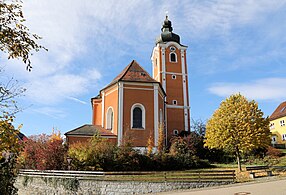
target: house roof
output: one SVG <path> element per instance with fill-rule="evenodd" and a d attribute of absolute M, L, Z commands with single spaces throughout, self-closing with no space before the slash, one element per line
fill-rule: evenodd
<path fill-rule="evenodd" d="M 24 141 L 28 139 L 23 133 L 20 132 L 17 134 L 17 138 L 20 140 Z"/>
<path fill-rule="evenodd" d="M 64 135 L 68 136 L 73 135 L 91 136 L 95 135 L 95 134 L 99 133 L 99 135 L 104 136 L 117 136 L 114 134 L 109 130 L 107 130 L 98 125 L 94 125 L 86 124 L 67 132 Z"/>
<path fill-rule="evenodd" d="M 280 118 L 286 116 L 286 101 L 284 102 L 282 102 L 275 110 L 271 115 L 270 118 L 270 120 L 274 120 L 278 118 Z"/>

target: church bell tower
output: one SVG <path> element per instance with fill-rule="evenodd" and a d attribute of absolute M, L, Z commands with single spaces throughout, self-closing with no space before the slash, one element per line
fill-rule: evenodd
<path fill-rule="evenodd" d="M 188 76 L 186 58 L 186 54 L 187 46 L 182 45 L 180 42 L 180 36 L 172 32 L 173 30 L 171 22 L 168 18 L 167 15 L 162 27 L 160 36 L 156 40 L 155 46 L 153 49 L 151 60 L 152 60 L 153 74 L 153 78 L 159 82 L 160 82 L 167 95 L 165 99 L 165 125 L 168 142 L 171 137 L 178 134 L 183 131 L 190 131 L 190 112 L 188 90 Z"/>

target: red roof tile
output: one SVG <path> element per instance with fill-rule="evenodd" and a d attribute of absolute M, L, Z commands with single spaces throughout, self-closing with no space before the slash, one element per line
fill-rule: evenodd
<path fill-rule="evenodd" d="M 275 109 L 275 111 L 271 114 L 270 119 L 270 120 L 274 120 L 278 118 L 286 116 L 286 101 L 282 103 Z"/>
<path fill-rule="evenodd" d="M 147 71 L 146 71 L 134 60 L 127 66 L 126 66 L 120 74 L 114 78 L 112 82 L 105 87 L 104 89 L 120 81 L 130 81 L 143 82 L 158 83 L 158 81 L 157 81 L 150 76 Z"/>

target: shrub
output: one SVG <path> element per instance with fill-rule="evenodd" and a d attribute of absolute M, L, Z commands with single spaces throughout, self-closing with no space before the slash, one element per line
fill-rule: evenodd
<path fill-rule="evenodd" d="M 52 133 L 52 135 L 48 135 L 44 134 L 31 136 L 25 141 L 24 145 L 24 149 L 20 156 L 19 161 L 19 162 L 23 168 L 37 169 L 42 170 L 63 169 L 64 163 L 64 158 L 66 154 L 66 149 L 64 145 L 63 146 L 63 141 L 60 135 L 60 133 Z"/>
<path fill-rule="evenodd" d="M 266 155 L 271 157 L 276 158 L 283 156 L 283 154 L 280 150 L 273 147 L 269 146 L 267 149 Z"/>
<path fill-rule="evenodd" d="M 81 142 L 71 145 L 67 154 L 72 158 L 72 164 L 75 170 L 93 170 L 116 171 L 148 171 L 179 170 L 209 166 L 208 161 L 200 161 L 196 156 L 191 153 L 185 140 L 181 138 L 173 139 L 173 143 L 171 146 L 169 154 L 163 151 L 153 154 L 151 153 L 143 154 L 133 148 L 131 142 L 125 139 L 121 146 L 116 146 L 104 139 L 96 136 L 88 142 L 82 143 Z"/>
<path fill-rule="evenodd" d="M 90 138 L 89 142 L 78 142 L 70 146 L 68 152 L 69 157 L 72 158 L 72 164 L 75 169 L 86 170 L 106 170 L 111 169 L 108 167 L 113 167 L 113 159 L 116 151 L 116 147 L 105 139 L 102 138 L 97 135 L 96 135 L 91 139 Z"/>

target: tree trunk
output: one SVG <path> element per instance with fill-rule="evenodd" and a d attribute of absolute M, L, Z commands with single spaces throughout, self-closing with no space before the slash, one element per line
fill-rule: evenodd
<path fill-rule="evenodd" d="M 240 153 L 238 148 L 236 145 L 236 156 L 238 165 L 238 169 L 240 173 L 242 171 L 241 167 L 240 158 Z"/>

